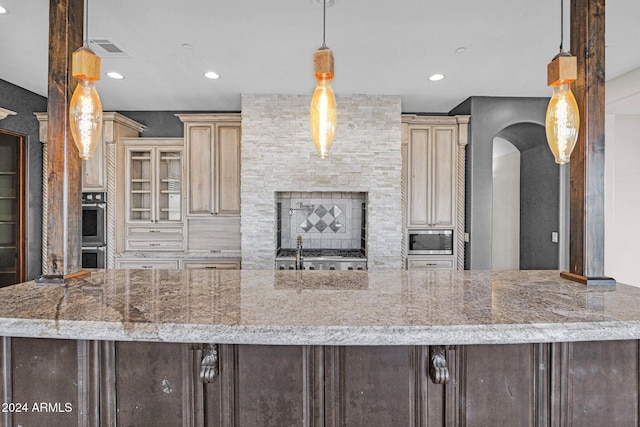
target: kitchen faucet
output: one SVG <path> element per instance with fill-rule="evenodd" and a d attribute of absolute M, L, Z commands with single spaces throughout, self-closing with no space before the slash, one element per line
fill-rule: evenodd
<path fill-rule="evenodd" d="M 302 270 L 303 268 L 302 246 L 302 236 L 298 234 L 297 239 L 297 243 L 295 255 L 295 269 L 298 270 Z"/>

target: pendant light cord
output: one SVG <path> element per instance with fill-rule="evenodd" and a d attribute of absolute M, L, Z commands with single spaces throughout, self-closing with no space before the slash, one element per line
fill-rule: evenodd
<path fill-rule="evenodd" d="M 560 47 L 560 51 L 564 50 L 563 49 L 563 36 L 564 18 L 563 20 L 564 12 L 564 8 L 563 6 L 564 0 L 561 0 L 561 15 L 560 13 L 561 19 L 561 29 L 560 33 L 561 33 Z"/>
<path fill-rule="evenodd" d="M 323 0 L 323 39 L 322 48 L 326 48 L 325 38 L 326 28 L 326 0 Z"/>
<path fill-rule="evenodd" d="M 89 18 L 88 9 L 88 0 L 84 0 L 84 13 L 83 34 L 83 43 L 84 47 L 88 47 L 88 20 L 89 22 L 88 16 Z"/>

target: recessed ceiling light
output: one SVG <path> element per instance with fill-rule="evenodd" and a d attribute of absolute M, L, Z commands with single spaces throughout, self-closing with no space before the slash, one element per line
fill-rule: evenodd
<path fill-rule="evenodd" d="M 0 6 L 0 14 L 8 14 L 8 10 L 4 7 L 1 4 Z"/>
<path fill-rule="evenodd" d="M 209 79 L 219 79 L 220 77 L 218 74 L 212 71 L 207 71 L 209 72 L 204 73 L 204 76 Z"/>
<path fill-rule="evenodd" d="M 185 50 L 193 50 L 193 46 L 190 44 L 188 43 L 184 43 L 180 46 Z"/>
<path fill-rule="evenodd" d="M 106 75 L 111 78 L 114 79 L 120 80 L 125 78 L 125 76 L 117 72 L 113 71 L 109 72 L 107 72 Z"/>
<path fill-rule="evenodd" d="M 467 47 L 462 46 L 455 49 L 455 53 L 459 54 L 463 54 L 466 53 L 467 49 Z"/>
<path fill-rule="evenodd" d="M 429 77 L 430 82 L 431 81 L 438 81 L 443 79 L 446 77 L 442 74 L 434 74 Z"/>

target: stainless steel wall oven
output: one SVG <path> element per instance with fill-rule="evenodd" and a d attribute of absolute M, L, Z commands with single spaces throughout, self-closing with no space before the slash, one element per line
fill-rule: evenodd
<path fill-rule="evenodd" d="M 84 192 L 82 196 L 82 268 L 104 268 L 106 264 L 106 223 L 107 197 L 105 192 Z"/>

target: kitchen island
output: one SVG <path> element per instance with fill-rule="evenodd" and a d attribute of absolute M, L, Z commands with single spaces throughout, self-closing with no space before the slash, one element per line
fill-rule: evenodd
<path fill-rule="evenodd" d="M 558 271 L 378 271 L 356 272 L 222 270 L 94 270 L 90 277 L 62 285 L 40 285 L 30 282 L 0 289 L 0 333 L 2 337 L 3 403 L 49 403 L 59 411 L 9 411 L 2 414 L 5 425 L 37 425 L 47 419 L 47 425 L 176 425 L 301 426 L 568 425 L 638 425 L 640 289 L 619 284 L 614 288 L 589 288 L 560 278 Z"/>

